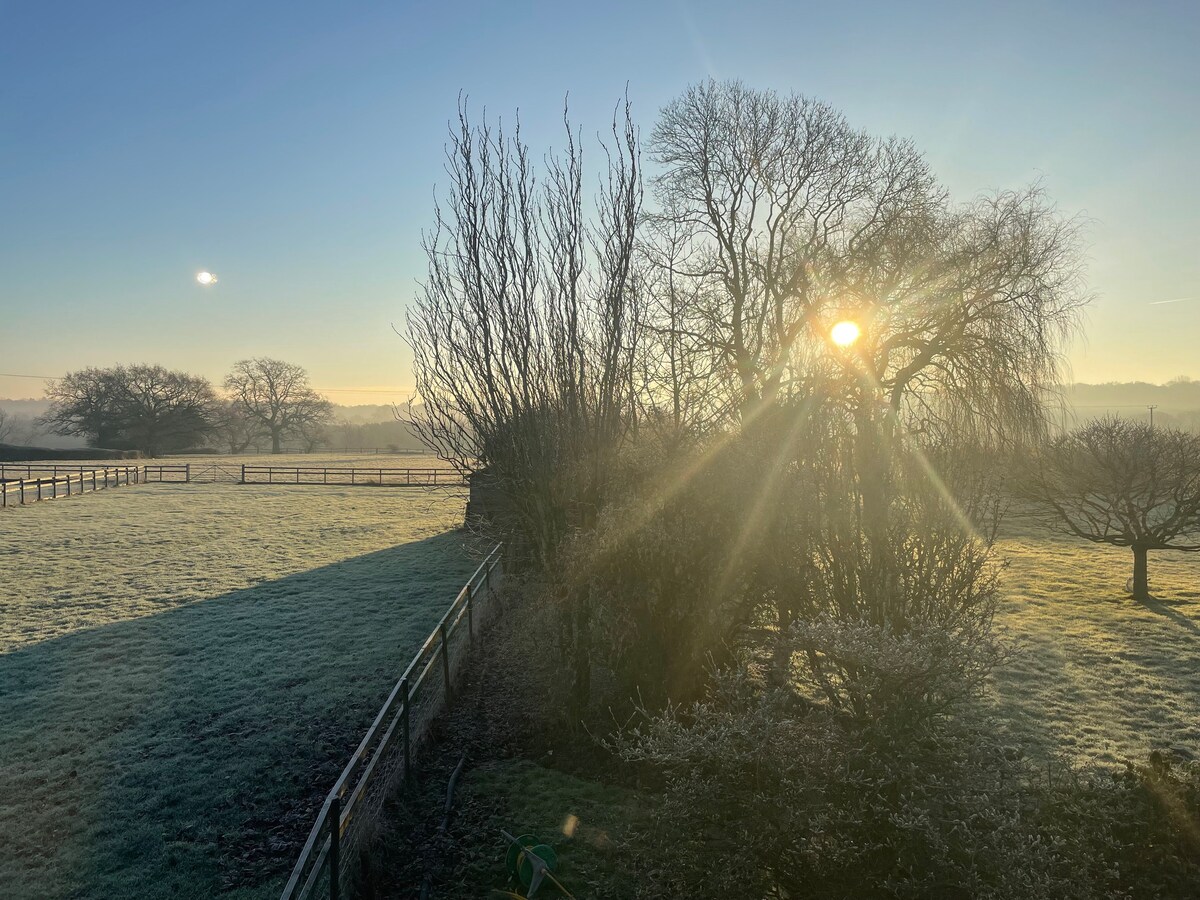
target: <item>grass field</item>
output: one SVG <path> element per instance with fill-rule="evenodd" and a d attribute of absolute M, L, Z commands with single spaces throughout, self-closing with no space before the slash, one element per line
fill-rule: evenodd
<path fill-rule="evenodd" d="M 1005 598 L 998 620 L 1004 635 L 1017 642 L 1017 653 L 993 678 L 997 703 L 1013 734 L 1041 753 L 1061 753 L 1078 762 L 1120 763 L 1129 758 L 1143 761 L 1150 750 L 1179 747 L 1200 757 L 1200 554 L 1157 552 L 1150 555 L 1151 589 L 1159 601 L 1148 605 L 1133 602 L 1123 588 L 1132 571 L 1132 553 L 1127 549 L 1096 545 L 1054 534 L 1034 519 L 1011 517 L 999 549 L 1010 564 L 1003 581 Z"/>
<path fill-rule="evenodd" d="M 6 511 L 0 524 L 0 834 L 0 893 L 6 898 L 133 898 L 268 897 L 276 895 L 319 803 L 402 668 L 473 567 L 459 531 L 465 492 L 357 488 L 149 484 Z"/>

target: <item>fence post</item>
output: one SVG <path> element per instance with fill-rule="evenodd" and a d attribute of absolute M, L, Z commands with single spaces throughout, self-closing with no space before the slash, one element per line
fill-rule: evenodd
<path fill-rule="evenodd" d="M 242 463 L 241 468 L 241 483 L 244 484 L 246 483 L 246 465 Z"/>
<path fill-rule="evenodd" d="M 469 639 L 472 646 L 474 645 L 473 610 L 473 601 L 474 589 L 472 584 L 468 581 L 467 588 L 467 612 Z"/>
<path fill-rule="evenodd" d="M 331 800 L 330 811 L 330 851 L 329 855 L 330 887 L 329 894 L 330 900 L 340 900 L 340 827 L 341 797 L 335 794 Z"/>
<path fill-rule="evenodd" d="M 444 621 L 439 626 L 439 633 L 441 641 L 442 666 L 445 683 L 445 697 L 448 704 L 451 700 L 452 694 L 451 675 L 448 645 Z"/>
<path fill-rule="evenodd" d="M 190 483 L 190 463 L 185 465 L 185 483 Z"/>
<path fill-rule="evenodd" d="M 402 679 L 402 693 L 403 697 L 402 718 L 403 758 L 405 786 L 411 786 L 412 781 L 411 764 L 410 719 L 409 712 L 410 704 L 409 681 L 407 676 Z"/>

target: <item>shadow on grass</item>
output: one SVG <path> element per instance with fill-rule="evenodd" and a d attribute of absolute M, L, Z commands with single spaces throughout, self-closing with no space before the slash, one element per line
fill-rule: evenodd
<path fill-rule="evenodd" d="M 82 631 L 0 655 L 0 879 L 6 898 L 175 898 L 276 896 L 317 808 L 420 640 L 427 634 L 472 569 L 461 533 L 447 533 L 147 616 Z"/>
<path fill-rule="evenodd" d="M 1171 620 L 1194 633 L 1200 633 L 1200 628 L 1193 619 L 1172 608 L 1172 604 L 1181 604 L 1187 601 L 1152 597 L 1149 601 L 1138 602 L 1138 606 Z"/>

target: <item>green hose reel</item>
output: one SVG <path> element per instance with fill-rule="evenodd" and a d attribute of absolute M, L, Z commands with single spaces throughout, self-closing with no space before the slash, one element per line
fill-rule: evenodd
<path fill-rule="evenodd" d="M 557 854 L 551 846 L 541 842 L 534 834 L 523 834 L 515 837 L 506 831 L 501 829 L 502 836 L 510 842 L 506 855 L 506 867 L 510 876 L 520 882 L 525 889 L 528 897 L 532 897 L 541 885 L 544 880 L 549 880 L 568 897 L 572 896 L 552 874 L 558 866 Z"/>

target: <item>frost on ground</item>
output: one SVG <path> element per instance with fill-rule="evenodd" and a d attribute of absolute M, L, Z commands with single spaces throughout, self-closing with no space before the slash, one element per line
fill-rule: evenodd
<path fill-rule="evenodd" d="M 5 898 L 268 897 L 277 893 L 319 804 L 415 648 L 453 598 L 475 564 L 460 525 L 466 492 L 367 488 L 148 484 L 8 511 L 0 520 L 0 796 L 0 880 Z"/>
<path fill-rule="evenodd" d="M 1004 578 L 1005 598 L 998 620 L 1006 636 L 1018 642 L 1018 653 L 993 677 L 1001 711 L 1013 733 L 1044 754 L 1061 753 L 1078 762 L 1121 763 L 1129 759 L 1144 762 L 1149 750 L 1177 747 L 1200 758 L 1200 554 L 1161 552 L 1150 554 L 1151 589 L 1160 601 L 1146 605 L 1134 602 L 1123 589 L 1132 571 L 1132 554 L 1128 549 L 1097 545 L 1058 535 L 1028 518 L 1013 517 L 999 551 L 1011 562 Z"/>

